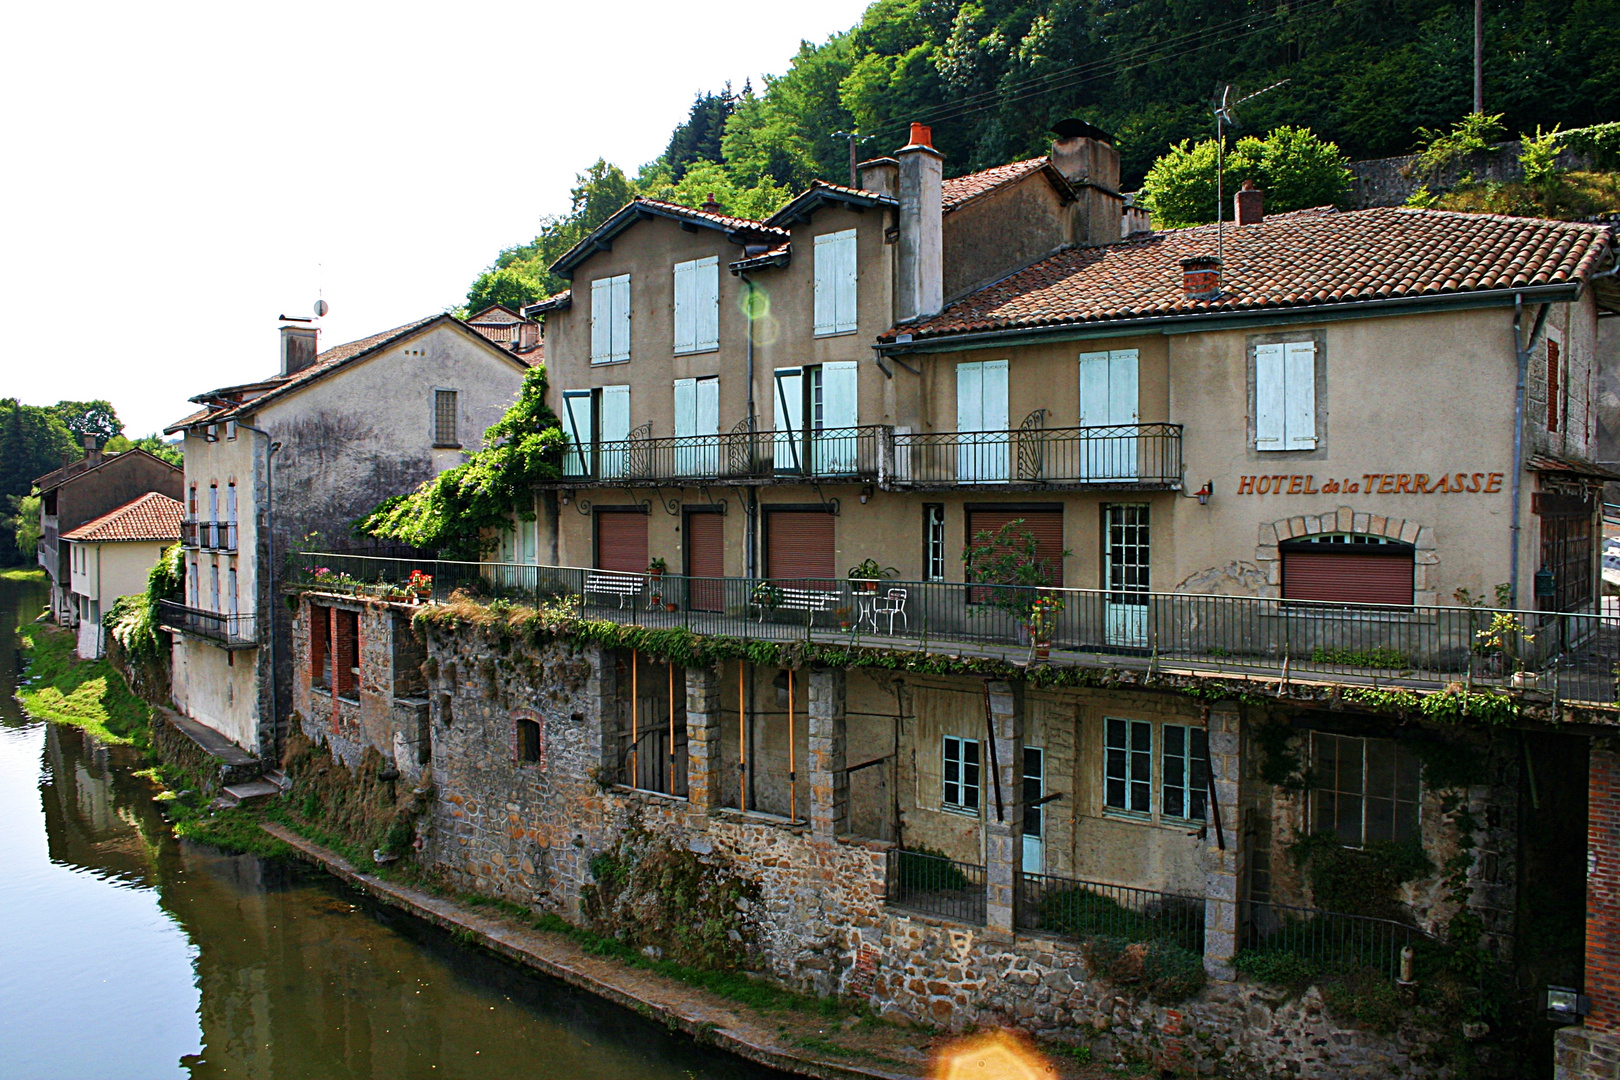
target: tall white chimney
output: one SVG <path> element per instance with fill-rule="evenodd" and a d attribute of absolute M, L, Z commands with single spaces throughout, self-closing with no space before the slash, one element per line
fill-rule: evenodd
<path fill-rule="evenodd" d="M 895 153 L 899 163 L 899 230 L 897 258 L 896 321 L 903 321 L 937 314 L 943 306 L 942 183 L 942 156 L 931 144 L 931 129 L 925 125 L 912 123 L 910 143 Z"/>

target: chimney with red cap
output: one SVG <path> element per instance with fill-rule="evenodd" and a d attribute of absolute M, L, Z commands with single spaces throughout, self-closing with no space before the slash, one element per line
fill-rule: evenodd
<path fill-rule="evenodd" d="M 898 189 L 899 211 L 898 217 L 896 319 L 902 321 L 936 314 L 943 307 L 943 257 L 942 156 L 931 144 L 931 129 L 925 125 L 913 122 L 909 144 L 895 153 L 899 163 Z"/>
<path fill-rule="evenodd" d="M 1234 196 L 1235 211 L 1234 218 L 1237 225 L 1242 226 L 1262 223 L 1264 218 L 1263 201 L 1263 191 L 1255 187 L 1252 180 L 1245 180 L 1242 187 Z"/>
<path fill-rule="evenodd" d="M 702 205 L 701 209 L 708 213 L 717 215 L 723 213 L 723 207 L 717 201 L 713 192 L 708 194 L 707 200 Z"/>
<path fill-rule="evenodd" d="M 1214 255 L 1187 257 L 1180 262 L 1183 272 L 1184 294 L 1188 300 L 1208 300 L 1218 295 L 1222 260 Z"/>

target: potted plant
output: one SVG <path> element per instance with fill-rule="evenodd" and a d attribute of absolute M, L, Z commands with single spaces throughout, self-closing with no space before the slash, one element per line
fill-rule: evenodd
<path fill-rule="evenodd" d="M 1065 603 L 1061 597 L 1050 593 L 1044 593 L 1036 598 L 1030 609 L 1027 626 L 1035 658 L 1043 661 L 1049 658 L 1052 638 L 1057 626 L 1059 616 L 1064 609 Z"/>
<path fill-rule="evenodd" d="M 867 558 L 847 571 L 847 577 L 858 591 L 875 592 L 880 581 L 897 576 L 898 570 L 893 567 L 882 567 L 875 559 Z"/>
<path fill-rule="evenodd" d="M 850 618 L 851 610 L 849 606 L 841 606 L 834 609 L 834 614 L 838 621 L 841 630 L 849 630 L 851 626 Z"/>
<path fill-rule="evenodd" d="M 1023 518 L 1008 522 L 995 531 L 983 530 L 976 534 L 963 556 L 967 576 L 970 581 L 990 587 L 970 594 L 970 603 L 1001 611 L 1015 623 L 1022 644 L 1026 637 L 1033 643 L 1036 637 L 1032 631 L 1033 612 L 1038 600 L 1049 597 L 1061 604 L 1061 599 L 1049 594 L 1054 578 L 1053 556 L 1042 556 L 1035 533 L 1023 527 Z M 1058 565 L 1073 552 L 1066 549 L 1054 554 Z M 1055 626 L 1056 611 L 1049 613 L 1050 625 Z"/>
<path fill-rule="evenodd" d="M 1488 627 L 1476 633 L 1476 650 L 1503 674 L 1511 671 L 1509 678 L 1510 685 L 1519 689 L 1535 688 L 1538 676 L 1523 671 L 1522 659 L 1519 654 L 1520 643 L 1527 645 L 1534 641 L 1535 635 L 1526 633 L 1518 617 L 1508 612 L 1499 611 L 1494 613 Z"/>
<path fill-rule="evenodd" d="M 659 580 L 663 576 L 667 569 L 667 561 L 661 557 L 654 558 L 649 562 L 648 571 L 651 578 L 655 581 Z"/>
<path fill-rule="evenodd" d="M 665 602 L 665 609 L 669 612 L 675 612 L 679 605 L 675 602 Z"/>
<path fill-rule="evenodd" d="M 413 569 L 406 584 L 406 589 L 422 602 L 431 598 L 432 593 L 433 577 L 424 573 L 419 569 Z"/>

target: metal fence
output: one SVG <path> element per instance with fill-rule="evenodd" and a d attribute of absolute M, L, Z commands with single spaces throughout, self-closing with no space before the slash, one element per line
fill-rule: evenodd
<path fill-rule="evenodd" d="M 1442 944 L 1418 928 L 1390 920 L 1261 902 L 1245 901 L 1240 908 L 1240 952 L 1297 958 L 1311 973 L 1340 972 L 1370 967 L 1393 981 L 1399 977 L 1404 947 L 1443 949 Z"/>
<path fill-rule="evenodd" d="M 1620 618 L 1591 614 L 1514 611 L 1457 606 L 1352 605 L 1233 596 L 1025 587 L 944 582 L 690 578 L 681 575 L 617 574 L 582 568 L 381 558 L 307 552 L 295 558 L 288 584 L 398 596 L 414 569 L 432 578 L 427 597 L 443 600 L 459 589 L 474 597 L 536 603 L 566 599 L 588 617 L 731 636 L 783 640 L 795 638 L 918 649 L 946 646 L 1017 660 L 1037 655 L 1041 644 L 1066 662 L 1158 667 L 1198 673 L 1354 681 L 1393 687 L 1497 686 L 1548 692 L 1566 701 L 1613 703 L 1616 699 L 1616 664 L 1620 662 Z M 1037 600 L 1043 601 L 1041 619 L 1031 617 Z"/>
<path fill-rule="evenodd" d="M 1016 924 L 1019 928 L 1076 937 L 1106 936 L 1132 941 L 1165 941 L 1202 955 L 1204 945 L 1205 901 L 1203 897 L 1063 878 L 1049 875 L 1024 874 L 1016 908 Z"/>
<path fill-rule="evenodd" d="M 894 433 L 893 482 L 896 486 L 922 487 L 1006 483 L 1033 484 L 1092 484 L 1120 487 L 1136 485 L 1166 486 L 1179 483 L 1182 475 L 1181 455 L 1182 429 L 1173 423 L 986 432 Z"/>
<path fill-rule="evenodd" d="M 205 639 L 230 648 L 244 648 L 257 646 L 256 621 L 252 614 L 230 614 L 188 607 L 172 601 L 159 601 L 159 623 L 163 628 Z"/>
<path fill-rule="evenodd" d="M 723 434 L 614 440 L 571 445 L 564 454 L 563 482 L 576 483 L 589 480 L 628 484 L 653 484 L 681 481 L 815 477 L 878 480 L 880 471 L 880 453 L 892 445 L 890 429 L 872 425 L 798 431 L 735 431 Z"/>
<path fill-rule="evenodd" d="M 933 853 L 893 848 L 886 853 L 886 904 L 965 923 L 984 924 L 986 916 L 985 868 L 981 865 L 958 862 Z"/>

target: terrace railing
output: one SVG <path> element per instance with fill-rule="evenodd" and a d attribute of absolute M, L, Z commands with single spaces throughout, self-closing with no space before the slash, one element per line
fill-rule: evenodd
<path fill-rule="evenodd" d="M 159 624 L 165 629 L 203 639 L 230 649 L 252 648 L 258 645 L 255 616 L 250 613 L 230 614 L 189 607 L 172 601 L 159 601 Z"/>
<path fill-rule="evenodd" d="M 1391 920 L 1261 902 L 1244 901 L 1240 911 L 1240 952 L 1295 957 L 1306 969 L 1317 973 L 1340 972 L 1369 967 L 1393 981 L 1400 976 L 1402 950 L 1406 947 L 1436 950 L 1446 947 L 1421 929 Z"/>
<path fill-rule="evenodd" d="M 1394 688 L 1499 687 L 1546 692 L 1566 701 L 1615 704 L 1620 620 L 1613 616 L 1416 605 L 1348 605 L 1251 597 L 1027 587 L 939 582 L 693 578 L 665 573 L 657 582 L 644 574 L 636 596 L 589 593 L 584 568 L 379 558 L 325 552 L 297 555 L 287 585 L 345 591 L 403 585 L 414 569 L 432 577 L 431 597 L 443 600 L 459 589 L 474 597 L 503 597 L 528 604 L 562 599 L 592 618 L 746 638 L 806 639 L 922 650 L 939 648 L 1021 661 L 1033 658 L 1031 610 L 1037 599 L 1052 598 L 1037 632 L 1059 662 L 1367 684 Z"/>
<path fill-rule="evenodd" d="M 880 450 L 888 444 L 887 429 L 877 425 L 792 432 L 740 431 L 711 435 L 630 439 L 570 445 L 565 454 L 562 484 L 594 482 L 611 485 L 652 485 L 706 481 L 760 481 L 805 478 L 877 481 L 880 470 Z"/>
<path fill-rule="evenodd" d="M 1075 937 L 1107 936 L 1132 941 L 1166 941 L 1198 954 L 1203 953 L 1206 903 L 1203 897 L 1071 879 L 1048 875 L 1024 874 L 1015 913 L 1018 928 Z"/>
<path fill-rule="evenodd" d="M 1147 424 L 981 432 L 894 433 L 892 484 L 897 487 L 924 488 L 936 486 L 1019 484 L 1125 487 L 1163 487 L 1181 484 L 1182 475 L 1182 425 Z"/>
<path fill-rule="evenodd" d="M 886 855 L 886 904 L 960 922 L 983 925 L 986 917 L 985 868 L 981 865 L 959 862 L 931 853 L 893 848 Z"/>

